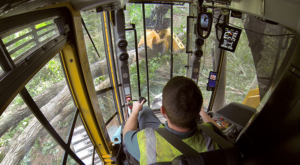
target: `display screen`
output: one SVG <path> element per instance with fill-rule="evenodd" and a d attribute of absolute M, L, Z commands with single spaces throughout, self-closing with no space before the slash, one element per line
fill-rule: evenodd
<path fill-rule="evenodd" d="M 214 72 L 210 71 L 209 79 L 208 84 L 208 86 L 212 88 L 216 87 L 217 76 L 217 72 Z"/>
<path fill-rule="evenodd" d="M 202 14 L 201 17 L 201 26 L 203 29 L 207 29 L 209 24 L 209 18 L 207 14 Z"/>
<path fill-rule="evenodd" d="M 199 21 L 200 25 L 200 29 L 203 31 L 208 31 L 210 27 L 210 24 L 212 20 L 211 21 L 212 17 L 212 14 L 210 13 L 202 13 L 199 15 L 197 16 L 200 17 L 200 23 Z"/>
<path fill-rule="evenodd" d="M 129 95 L 130 93 L 130 87 L 124 87 L 124 89 L 125 95 Z"/>
<path fill-rule="evenodd" d="M 237 28 L 232 27 L 227 25 L 225 25 L 223 31 L 221 39 L 219 46 L 219 48 L 229 51 L 234 52 L 238 43 L 240 36 L 242 30 Z"/>

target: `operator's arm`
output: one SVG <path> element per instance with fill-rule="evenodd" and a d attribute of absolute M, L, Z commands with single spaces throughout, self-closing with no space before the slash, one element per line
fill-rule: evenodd
<path fill-rule="evenodd" d="M 144 102 L 146 101 L 144 99 L 140 104 L 137 100 L 133 105 L 132 112 L 124 127 L 123 133 L 125 136 L 126 132 L 131 131 L 136 131 L 137 129 L 137 123 L 139 112 L 140 111 L 142 110 Z"/>
<path fill-rule="evenodd" d="M 216 127 L 217 125 L 217 128 L 221 129 L 221 127 L 208 115 L 207 114 L 204 110 L 202 106 L 200 112 L 200 115 L 204 123 L 209 122 L 213 123 Z"/>

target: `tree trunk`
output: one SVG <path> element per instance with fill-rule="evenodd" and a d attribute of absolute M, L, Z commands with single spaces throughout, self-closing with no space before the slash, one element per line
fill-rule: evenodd
<path fill-rule="evenodd" d="M 0 165 L 19 164 L 23 158 L 30 150 L 34 144 L 37 138 L 46 134 L 46 131 L 37 119 L 38 118 L 33 118 L 28 125 L 21 134 L 17 134 L 18 137 L 14 137 L 14 139 L 5 157 Z M 75 108 L 73 104 L 67 105 L 68 102 L 71 101 L 71 95 L 67 86 L 65 86 L 63 90 L 55 97 L 48 103 L 41 108 L 44 115 L 51 124 L 54 129 L 58 125 L 59 121 L 61 121 Z M 109 84 L 109 78 L 97 86 L 97 89 L 102 89 Z M 14 122 L 13 120 L 9 123 Z"/>
<path fill-rule="evenodd" d="M 39 107 L 42 107 L 41 110 L 46 118 L 52 123 L 54 128 L 58 123 L 58 121 L 62 121 L 65 115 L 61 113 L 64 106 L 71 100 L 71 96 L 68 88 L 65 84 L 65 80 L 52 85 L 49 89 L 33 98 Z M 33 118 L 23 132 L 16 137 L 9 148 L 5 157 L 1 163 L 1 165 L 15 164 L 19 164 L 28 151 L 31 149 L 35 142 L 38 137 L 42 136 L 46 132 L 42 133 L 44 128 L 36 118 Z M 5 112 L 0 120 L 0 137 L 2 137 L 10 128 L 14 128 L 18 125 L 20 121 L 32 114 L 28 108 L 26 104 L 23 104 L 19 109 L 15 110 L 9 110 Z M 106 74 L 107 76 L 108 73 L 106 60 L 104 59 L 95 63 L 91 65 L 91 71 L 93 78 L 98 77 Z M 128 65 L 130 65 L 135 62 L 136 58 L 135 57 L 136 53 L 135 50 L 128 51 L 129 56 Z M 141 46 L 138 50 L 139 59 L 143 59 L 145 56 L 145 48 Z M 109 78 L 95 88 L 97 89 L 101 89 L 109 83 Z M 153 57 L 153 56 L 158 53 L 149 49 L 147 53 L 149 58 Z M 52 98 L 54 99 L 47 103 L 47 101 Z"/>
<path fill-rule="evenodd" d="M 19 123 L 21 121 L 25 118 L 32 114 L 26 104 L 23 104 L 19 109 L 15 110 L 8 110 L 4 112 L 0 120 L 0 137 L 2 137 L 10 128 L 14 129 Z M 47 103 L 50 99 L 54 97 L 64 88 L 66 83 L 65 79 L 60 82 L 53 84 L 49 89 L 42 93 L 33 98 L 34 99 L 38 106 L 41 107 Z M 98 77 L 103 75 L 108 74 L 107 69 L 107 63 L 104 58 L 104 60 L 99 61 L 91 65 L 91 72 L 93 77 Z M 130 50 L 129 52 L 128 50 L 129 58 L 129 65 L 131 65 L 134 61 L 135 63 L 135 50 Z M 140 47 L 139 51 L 143 51 L 145 49 Z M 106 81 L 107 84 L 110 81 Z M 103 86 L 105 85 L 100 85 Z"/>
<path fill-rule="evenodd" d="M 21 121 L 25 118 L 32 114 L 26 104 L 23 104 L 21 107 L 15 110 L 14 109 L 10 109 L 4 112 L 1 119 L 0 120 L 0 137 L 2 137 L 10 128 L 14 129 L 19 123 Z M 63 88 L 66 83 L 64 79 L 63 81 L 53 84 L 49 89 L 44 92 L 40 94 L 33 98 L 38 106 L 41 107 L 46 104 L 49 100 L 57 95 Z"/>
<path fill-rule="evenodd" d="M 12 143 L 8 152 L 5 157 L 1 163 L 1 165 L 10 165 L 19 164 L 25 155 L 32 147 L 35 142 L 35 140 L 39 137 L 41 133 L 44 128 L 37 119 L 38 118 L 35 118 L 30 121 L 28 125 L 20 135 L 16 139 L 16 141 L 12 142 Z M 64 89 L 54 98 L 51 101 L 41 108 L 41 110 L 46 118 L 50 121 L 59 113 L 60 113 L 63 107 L 71 100 L 71 96 L 68 87 L 64 87 Z"/>

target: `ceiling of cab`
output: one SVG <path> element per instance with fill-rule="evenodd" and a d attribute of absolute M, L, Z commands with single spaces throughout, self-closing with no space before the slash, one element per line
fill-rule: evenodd
<path fill-rule="evenodd" d="M 9 17 L 15 15 L 20 14 L 34 10 L 40 8 L 52 5 L 58 3 L 71 1 L 69 0 L 3 0 L 5 1 L 0 1 L 0 19 L 2 18 Z"/>
<path fill-rule="evenodd" d="M 147 3 L 151 2 L 156 3 L 154 2 L 158 3 L 162 3 L 162 0 L 129 0 L 129 2 L 138 2 L 136 3 L 141 2 L 139 3 L 146 2 L 144 3 L 149 2 Z M 192 0 L 163 0 L 163 2 L 171 3 L 172 2 L 180 2 L 178 3 L 182 2 L 187 3 L 191 3 L 194 1 Z"/>
<path fill-rule="evenodd" d="M 0 3 L 0 19 L 27 12 L 40 8 L 63 2 L 70 2 L 77 11 L 93 9 L 94 8 L 101 6 L 105 8 L 104 10 L 114 10 L 120 8 L 122 8 L 128 1 L 131 2 L 163 2 L 160 0 L 109 0 L 1 0 Z M 166 2 L 178 2 L 178 3 L 182 2 L 186 2 L 190 3 L 194 1 L 192 0 L 163 0 Z"/>
<path fill-rule="evenodd" d="M 40 8 L 45 7 L 59 3 L 66 2 L 70 2 L 77 11 L 86 10 L 101 6 L 114 10 L 122 7 L 129 1 L 127 0 L 3 0 L 5 1 L 0 1 L 0 19 L 27 12 Z"/>
<path fill-rule="evenodd" d="M 126 3 L 128 3 L 128 0 L 71 0 L 71 2 L 76 11 L 87 10 L 92 9 L 100 6 L 106 9 L 107 10 L 113 10 L 123 8 Z"/>
<path fill-rule="evenodd" d="M 158 0 L 0 0 L 0 19 L 27 12 L 40 8 L 63 2 L 70 2 L 77 11 L 86 10 L 92 9 L 101 6 L 105 10 L 113 10 L 118 9 L 124 6 L 128 1 L 131 2 L 163 2 Z M 263 14 L 259 15 L 260 17 L 274 21 L 293 29 L 300 33 L 300 21 L 299 17 L 300 13 L 300 2 L 297 0 L 265 0 L 264 2 Z M 184 2 L 192 3 L 194 0 L 164 0 L 165 3 L 171 2 L 175 2 L 179 3 Z M 232 1 L 240 3 L 245 1 Z"/>

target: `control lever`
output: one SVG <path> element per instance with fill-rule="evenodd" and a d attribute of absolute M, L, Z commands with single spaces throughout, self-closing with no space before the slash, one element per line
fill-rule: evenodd
<path fill-rule="evenodd" d="M 144 97 L 140 96 L 138 102 L 139 100 L 139 103 L 143 102 L 141 101 L 145 99 L 145 102 L 144 103 L 148 102 L 146 101 L 148 100 Z"/>
<path fill-rule="evenodd" d="M 132 98 L 127 98 L 126 101 L 125 105 L 127 106 L 125 114 L 125 119 L 126 121 L 128 116 L 129 117 L 130 116 L 133 105 L 133 101 L 135 101 L 130 99 Z M 138 102 L 139 100 L 139 103 L 143 102 L 141 101 L 145 99 L 145 102 L 148 100 L 144 97 L 139 97 Z M 128 112 L 128 107 L 130 109 Z"/>

